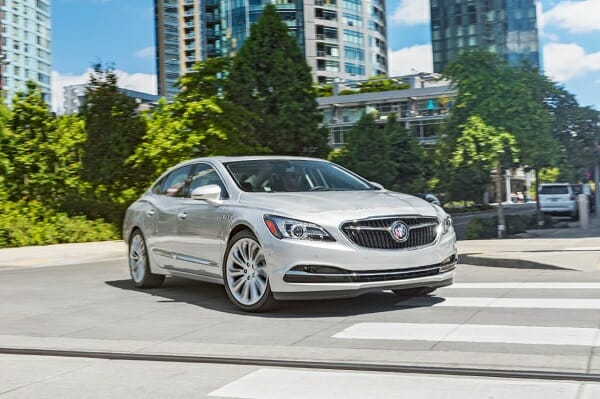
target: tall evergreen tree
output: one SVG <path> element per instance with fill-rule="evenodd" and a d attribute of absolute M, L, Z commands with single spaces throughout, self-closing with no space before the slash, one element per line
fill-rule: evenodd
<path fill-rule="evenodd" d="M 394 190 L 414 194 L 424 192 L 426 185 L 425 174 L 424 153 L 416 138 L 402 124 L 398 122 L 394 115 L 388 118 L 384 131 L 389 143 L 389 157 L 394 162 L 395 175 L 392 186 Z"/>
<path fill-rule="evenodd" d="M 117 76 L 113 68 L 97 64 L 93 68 L 81 111 L 87 133 L 87 139 L 85 145 L 85 154 L 83 159 L 84 177 L 90 182 L 95 185 L 111 186 L 145 184 L 145 177 L 133 173 L 132 168 L 124 162 L 132 155 L 145 133 L 145 123 L 137 111 L 137 105 L 134 99 L 120 92 L 117 85 Z"/>
<path fill-rule="evenodd" d="M 355 172 L 369 180 L 379 183 L 390 189 L 395 182 L 396 176 L 396 163 L 391 159 L 390 142 L 389 137 L 385 130 L 376 123 L 372 114 L 365 113 L 356 124 L 352 127 L 348 133 L 348 141 L 346 146 L 340 151 L 333 152 L 329 159 Z"/>
<path fill-rule="evenodd" d="M 286 24 L 281 21 L 274 5 L 267 4 L 257 22 L 251 26 L 251 33 L 235 57 L 227 89 L 227 96 L 234 103 L 243 107 L 261 118 L 254 124 L 256 141 L 265 153 L 271 153 L 297 155 L 322 155 L 326 154 L 327 131 L 318 127 L 323 118 L 318 109 L 309 66 L 308 66 L 295 38 L 290 35 Z"/>

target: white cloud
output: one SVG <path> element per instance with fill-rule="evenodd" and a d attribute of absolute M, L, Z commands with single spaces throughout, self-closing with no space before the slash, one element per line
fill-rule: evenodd
<path fill-rule="evenodd" d="M 430 10 L 429 1 L 425 0 L 400 0 L 400 3 L 393 12 L 390 19 L 393 25 L 406 25 L 410 26 L 428 24 L 430 20 Z"/>
<path fill-rule="evenodd" d="M 389 76 L 396 76 L 405 75 L 417 72 L 433 72 L 433 67 L 432 48 L 430 44 L 426 44 L 422 45 L 417 45 L 400 49 L 389 53 Z"/>
<path fill-rule="evenodd" d="M 61 113 L 64 107 L 64 97 L 63 88 L 70 85 L 87 83 L 89 80 L 89 75 L 92 69 L 88 69 L 87 71 L 79 75 L 67 74 L 62 74 L 56 71 L 52 71 L 52 109 L 54 112 Z M 143 73 L 130 73 L 116 69 L 119 87 L 134 90 L 151 94 L 156 94 L 157 82 L 156 75 Z"/>
<path fill-rule="evenodd" d="M 545 73 L 555 80 L 563 82 L 576 77 L 584 75 L 590 72 L 600 72 L 600 52 L 587 54 L 584 48 L 575 43 L 570 43 L 566 44 L 560 43 L 549 43 L 543 47 Z"/>
<path fill-rule="evenodd" d="M 583 0 L 581 1 L 562 1 L 548 11 L 543 14 L 542 22 L 543 26 L 555 25 L 565 29 L 572 33 L 582 33 L 600 30 L 600 18 L 597 16 L 600 15 L 600 0 Z"/>
<path fill-rule="evenodd" d="M 155 48 L 154 46 L 150 46 L 139 50 L 135 52 L 135 56 L 139 58 L 152 58 L 155 54 Z"/>

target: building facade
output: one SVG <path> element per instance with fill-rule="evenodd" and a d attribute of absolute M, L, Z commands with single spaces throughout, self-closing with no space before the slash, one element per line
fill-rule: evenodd
<path fill-rule="evenodd" d="M 536 9 L 535 0 L 430 0 L 431 14 L 431 25 L 434 72 L 441 73 L 447 64 L 457 56 L 463 49 L 471 47 L 478 47 L 495 53 L 510 64 L 514 65 L 524 61 L 536 67 L 540 67 L 540 58 L 539 54 Z"/>
<path fill-rule="evenodd" d="M 362 80 L 375 75 L 387 75 L 388 68 L 385 7 L 385 0 L 273 0 L 273 4 L 277 7 L 281 19 L 287 24 L 290 34 L 295 37 L 311 68 L 314 80 L 321 83 L 331 83 L 335 81 L 351 79 Z M 176 82 L 179 77 L 188 72 L 195 62 L 209 57 L 235 54 L 250 34 L 250 26 L 257 21 L 268 0 L 155 0 L 155 14 L 158 84 L 158 94 L 171 99 L 177 92 Z"/>
<path fill-rule="evenodd" d="M 335 83 L 334 96 L 317 98 L 319 108 L 323 113 L 323 125 L 328 128 L 330 134 L 329 141 L 330 146 L 334 148 L 343 147 L 347 141 L 347 135 L 352 126 L 366 113 L 375 113 L 377 122 L 383 125 L 392 114 L 409 129 L 422 145 L 430 145 L 435 144 L 438 135 L 449 114 L 456 91 L 452 89 L 447 81 L 441 80 L 439 74 L 421 73 L 419 74 L 390 78 L 407 85 L 408 89 L 376 92 L 336 95 L 338 93 L 350 93 L 359 82 Z"/>
<path fill-rule="evenodd" d="M 84 103 L 87 86 L 87 84 L 77 84 L 63 87 L 64 99 L 63 109 L 65 114 L 77 114 Z M 151 108 L 159 101 L 160 97 L 156 95 L 146 93 L 128 89 L 119 88 L 120 92 L 134 99 L 138 105 L 138 110 L 146 110 Z"/>
<path fill-rule="evenodd" d="M 50 0 L 0 0 L 0 80 L 3 103 L 10 105 L 16 92 L 26 90 L 26 81 L 32 81 L 38 83 L 45 101 L 50 104 L 51 83 L 51 35 Z"/>

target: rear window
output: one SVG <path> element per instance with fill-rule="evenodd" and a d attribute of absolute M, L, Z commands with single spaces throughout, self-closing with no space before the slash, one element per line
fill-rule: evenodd
<path fill-rule="evenodd" d="M 568 186 L 560 185 L 554 185 L 550 186 L 545 186 L 541 187 L 539 194 L 549 194 L 553 195 L 560 194 L 569 194 Z"/>

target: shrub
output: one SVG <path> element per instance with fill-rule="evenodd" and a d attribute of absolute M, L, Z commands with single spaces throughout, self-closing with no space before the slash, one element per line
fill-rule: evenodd
<path fill-rule="evenodd" d="M 466 226 L 465 233 L 465 239 L 489 239 L 497 237 L 497 216 L 491 217 L 473 217 Z M 506 231 L 508 235 L 522 233 L 536 225 L 537 221 L 536 215 L 505 215 L 506 227 Z"/>
<path fill-rule="evenodd" d="M 464 236 L 466 240 L 485 239 L 495 238 L 497 235 L 497 225 L 495 217 L 479 218 L 481 217 L 473 217 L 469 222 L 466 227 Z"/>
<path fill-rule="evenodd" d="M 465 202 L 452 202 L 444 204 L 444 208 L 450 215 L 458 214 L 474 212 L 484 211 L 489 210 L 493 208 L 490 204 L 477 204 L 471 201 L 467 201 Z"/>
<path fill-rule="evenodd" d="M 61 243 L 67 243 L 97 241 L 118 239 L 121 235 L 116 227 L 101 220 L 88 220 L 82 216 L 69 217 L 66 213 L 57 212 L 44 208 L 42 204 L 36 201 L 24 202 L 13 202 L 5 201 L 0 204 L 0 247 L 10 247 L 34 245 L 45 245 Z"/>

